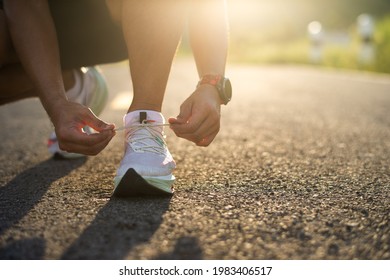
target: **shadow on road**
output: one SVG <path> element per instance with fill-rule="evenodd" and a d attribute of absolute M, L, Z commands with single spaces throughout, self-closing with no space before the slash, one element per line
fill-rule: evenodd
<path fill-rule="evenodd" d="M 125 259 L 129 252 L 137 246 L 149 241 L 161 224 L 163 215 L 168 209 L 171 198 L 136 198 L 132 199 L 111 199 L 98 213 L 93 221 L 84 231 L 81 235 L 63 254 L 62 259 L 93 259 L 112 260 Z"/>
<path fill-rule="evenodd" d="M 169 253 L 165 254 L 161 254 L 154 259 L 163 260 L 199 260 L 203 259 L 203 251 L 201 247 L 197 238 L 196 237 L 188 236 L 183 236 L 177 240 L 176 244 L 173 251 Z"/>
<path fill-rule="evenodd" d="M 49 159 L 38 164 L 24 171 L 18 175 L 8 183 L 0 188 L 0 237 L 9 228 L 21 220 L 40 200 L 50 187 L 52 183 L 65 176 L 75 169 L 86 163 L 86 158 L 69 161 L 65 161 Z M 42 253 L 43 249 L 36 248 L 38 243 L 44 246 L 44 242 L 38 242 L 34 239 L 32 243 L 27 240 L 11 244 L 6 248 L 0 249 L 0 258 L 20 258 L 17 256 L 25 256 L 25 254 L 14 251 L 18 248 L 24 251 L 32 246 L 18 246 L 21 244 L 31 243 L 35 249 L 30 252 L 37 252 L 37 256 L 28 255 L 33 259 L 37 259 L 42 258 Z"/>
<path fill-rule="evenodd" d="M 0 248 L 0 259 L 5 260 L 39 260 L 44 258 L 46 243 L 43 238 L 25 238 L 27 239 L 18 240 L 8 245 L 3 248 Z"/>

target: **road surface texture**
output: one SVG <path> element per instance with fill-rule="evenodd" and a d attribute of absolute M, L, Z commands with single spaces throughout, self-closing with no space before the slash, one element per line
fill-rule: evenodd
<path fill-rule="evenodd" d="M 167 142 L 177 163 L 175 193 L 172 198 L 151 198 L 111 199 L 114 175 L 123 151 L 123 131 L 119 133 L 103 152 L 95 157 L 68 161 L 51 159 L 44 144 L 52 128 L 38 100 L 31 99 L 0 107 L 1 129 L 0 160 L 0 259 L 365 259 L 390 259 L 390 76 L 382 75 L 291 66 L 255 66 L 229 65 L 227 72 L 233 83 L 234 93 L 233 102 L 222 109 L 222 125 L 220 133 L 211 146 L 204 149 L 177 137 L 167 128 Z M 101 117 L 108 122 L 114 122 L 119 126 L 131 97 L 131 85 L 126 63 L 102 66 L 111 93 L 109 105 Z M 193 62 L 178 59 L 172 69 L 163 110 L 165 116 L 177 116 L 180 104 L 196 86 L 197 76 Z"/>

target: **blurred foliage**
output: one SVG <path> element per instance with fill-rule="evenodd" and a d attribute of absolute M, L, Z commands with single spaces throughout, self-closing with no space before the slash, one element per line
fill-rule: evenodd
<path fill-rule="evenodd" d="M 374 37 L 377 52 L 375 64 L 373 70 L 390 73 L 390 14 L 382 20 L 377 23 L 376 29 Z"/>
<path fill-rule="evenodd" d="M 319 21 L 322 25 L 325 34 L 345 36 L 346 42 L 332 42 L 333 38 L 324 44 L 321 61 L 316 64 L 332 67 L 338 67 L 385 72 L 390 73 L 390 0 L 247 0 L 227 0 L 228 4 L 230 31 L 230 41 L 229 62 L 267 63 L 309 63 L 310 42 L 307 32 L 307 25 L 313 21 Z M 358 57 L 361 50 L 361 42 L 357 30 L 357 17 L 362 13 L 370 14 L 375 20 L 375 33 L 374 38 L 376 53 L 376 58 L 374 62 L 369 64 L 360 63 Z M 184 52 L 188 51 L 188 45 L 184 42 Z"/>
<path fill-rule="evenodd" d="M 373 37 L 373 43 L 375 56 L 372 62 L 368 63 L 362 63 L 360 57 L 364 44 L 358 33 L 356 25 L 353 26 L 344 31 L 347 38 L 346 42 L 325 42 L 322 47 L 322 55 L 320 60 L 315 63 L 310 61 L 309 56 L 311 49 L 311 42 L 306 34 L 286 39 L 279 38 L 266 41 L 258 39 L 254 36 L 250 36 L 236 40 L 232 37 L 229 58 L 231 62 L 262 63 L 289 63 L 314 64 L 329 67 L 354 69 L 372 71 L 390 73 L 390 14 L 375 22 L 375 29 Z"/>

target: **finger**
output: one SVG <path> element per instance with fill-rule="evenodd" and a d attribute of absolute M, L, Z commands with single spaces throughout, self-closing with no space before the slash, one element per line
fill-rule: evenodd
<path fill-rule="evenodd" d="M 218 133 L 219 129 L 219 122 L 210 124 L 208 121 L 205 121 L 199 128 L 199 129 L 195 131 L 190 133 L 186 133 L 180 134 L 177 136 L 185 138 L 196 143 L 200 141 L 204 138 L 209 135 Z"/>
<path fill-rule="evenodd" d="M 99 132 L 106 130 L 114 130 L 115 128 L 115 124 L 109 124 L 100 119 L 89 109 L 89 111 L 84 120 L 85 124 L 89 126 Z"/>
<path fill-rule="evenodd" d="M 189 140 L 193 142 L 197 142 L 197 141 L 201 140 L 202 136 L 197 133 L 198 127 L 196 126 L 191 122 L 191 123 L 176 125 L 172 125 L 170 126 L 176 135 L 176 136 Z"/>
<path fill-rule="evenodd" d="M 201 133 L 203 134 L 197 133 L 188 134 L 176 135 L 182 138 L 186 139 L 192 142 L 193 142 L 199 146 L 208 146 L 213 140 L 218 133 L 219 131 L 219 124 L 216 124 L 210 127 L 207 127 L 206 132 L 207 133 Z"/>
<path fill-rule="evenodd" d="M 111 141 L 112 137 L 110 138 L 109 138 L 102 142 L 96 145 L 95 146 L 91 152 L 91 155 L 96 155 L 102 151 L 109 143 Z"/>
<path fill-rule="evenodd" d="M 170 125 L 177 124 L 184 124 L 187 122 L 184 122 L 184 119 L 179 119 L 176 117 L 172 117 L 168 118 L 168 123 L 172 124 Z"/>
<path fill-rule="evenodd" d="M 203 123 L 207 121 L 208 115 L 206 112 L 202 112 L 198 111 L 200 112 L 193 112 L 193 114 L 188 122 L 184 123 L 176 124 L 172 124 L 171 127 L 175 132 L 177 135 L 190 134 L 196 133 L 203 124 Z"/>
<path fill-rule="evenodd" d="M 206 147 L 210 145 L 213 141 L 217 135 L 219 131 L 214 131 L 213 133 L 205 137 L 198 142 L 197 141 L 196 145 Z"/>
<path fill-rule="evenodd" d="M 73 139 L 74 143 L 82 143 L 82 145 L 87 146 L 94 146 L 106 141 L 108 139 L 110 139 L 116 134 L 115 131 L 109 130 L 105 130 L 98 133 L 89 135 L 84 133 L 79 134 Z"/>
<path fill-rule="evenodd" d="M 68 145 L 72 145 L 72 146 L 76 145 L 84 147 L 94 147 L 94 146 L 107 140 L 107 139 L 111 139 L 115 134 L 115 132 L 111 130 L 106 130 L 99 133 L 89 135 L 85 133 L 83 133 L 77 130 L 74 130 L 73 133 L 60 136 L 59 135 L 59 140 L 64 146 Z"/>
<path fill-rule="evenodd" d="M 113 136 L 113 135 L 110 137 L 106 138 L 99 142 L 95 143 L 92 145 L 90 144 L 86 145 L 85 143 L 81 144 L 79 144 L 83 142 L 66 142 L 66 143 L 62 145 L 61 143 L 60 148 L 65 151 L 69 152 L 78 153 L 88 155 L 95 155 L 97 154 L 106 147 L 111 140 Z M 92 135 L 88 136 L 86 137 L 92 137 Z"/>
<path fill-rule="evenodd" d="M 219 132 L 220 126 L 220 120 L 219 116 L 209 116 L 199 127 L 194 133 L 195 134 L 200 138 L 202 139 L 206 136 L 208 136 L 215 133 L 215 134 Z"/>
<path fill-rule="evenodd" d="M 184 102 L 180 107 L 180 111 L 179 115 L 175 118 L 176 117 L 170 117 L 167 121 L 171 124 L 186 124 L 190 120 L 192 113 L 192 103 L 190 102 Z"/>

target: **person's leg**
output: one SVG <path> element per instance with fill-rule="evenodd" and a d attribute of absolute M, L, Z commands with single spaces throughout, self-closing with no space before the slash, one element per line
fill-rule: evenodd
<path fill-rule="evenodd" d="M 89 0 L 63 1 L 49 0 L 49 4 L 56 28 L 61 57 L 61 64 L 63 69 L 63 78 L 66 91 L 74 86 L 75 81 L 74 77 L 75 69 L 80 73 L 80 67 L 84 67 L 119 61 L 127 59 L 127 52 L 121 29 L 118 25 L 114 23 L 110 17 L 104 0 Z M 0 0 L 0 104 L 3 104 L 25 98 L 30 97 L 38 96 L 30 80 L 25 73 L 17 58 L 8 30 L 4 13 Z"/>
<path fill-rule="evenodd" d="M 35 89 L 31 81 L 19 63 L 14 63 L 0 66 L 0 105 L 2 105 L 19 100 L 32 97 L 38 97 L 38 93 Z M 74 84 L 74 76 L 72 70 L 64 70 L 63 73 L 64 84 L 66 89 L 70 89 Z"/>
<path fill-rule="evenodd" d="M 122 1 L 114 0 L 108 0 L 109 7 L 112 16 L 121 15 L 120 19 L 116 19 L 122 27 L 127 47 L 134 94 L 132 102 L 123 120 L 126 127 L 126 138 L 125 153 L 114 180 L 115 184 L 114 195 L 119 196 L 130 196 L 142 194 L 153 195 L 172 194 L 172 185 L 175 179 L 172 173 L 176 165 L 170 153 L 164 140 L 163 124 L 165 120 L 161 113 L 163 99 L 172 62 L 184 27 L 187 1 L 181 0 L 149 0 L 145 1 L 129 0 Z"/>
<path fill-rule="evenodd" d="M 14 50 L 8 30 L 4 13 L 2 9 L 0 9 L 0 105 L 26 98 L 39 96 L 34 88 L 31 81 L 26 74 L 18 60 L 17 56 Z M 68 89 L 73 86 L 74 80 L 71 69 L 63 71 L 63 76 L 66 89 Z"/>
<path fill-rule="evenodd" d="M 120 20 L 122 27 L 128 51 L 131 76 L 133 84 L 134 96 L 128 111 L 143 110 L 148 110 L 161 111 L 162 104 L 172 61 L 181 37 L 185 22 L 185 17 L 187 1 L 179 0 L 165 0 L 167 1 L 155 0 L 142 1 L 134 0 L 127 0 L 121 2 L 122 11 Z M 120 1 L 111 0 L 107 3 L 114 3 L 118 4 Z M 111 9 L 111 11 L 116 11 L 119 9 Z"/>

